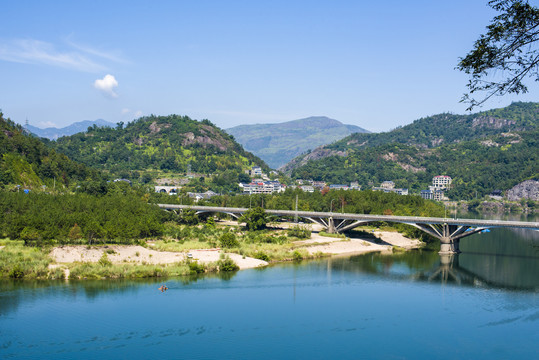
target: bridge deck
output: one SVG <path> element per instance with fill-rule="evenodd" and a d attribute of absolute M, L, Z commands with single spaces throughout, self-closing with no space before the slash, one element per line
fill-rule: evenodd
<path fill-rule="evenodd" d="M 403 216 L 381 215 L 354 214 L 348 213 L 322 212 L 299 211 L 289 210 L 273 210 L 267 209 L 266 213 L 279 216 L 310 218 L 329 218 L 343 220 L 351 220 L 369 222 L 375 222 L 380 221 L 410 224 L 423 224 L 436 225 L 443 224 L 472 227 L 491 228 L 504 227 L 539 230 L 539 222 L 530 222 L 499 220 L 465 219 L 426 217 Z M 158 204 L 159 207 L 170 210 L 177 209 L 189 209 L 201 212 L 214 212 L 238 214 L 242 214 L 250 209 L 247 208 L 214 207 L 208 206 L 176 205 L 165 204 Z"/>

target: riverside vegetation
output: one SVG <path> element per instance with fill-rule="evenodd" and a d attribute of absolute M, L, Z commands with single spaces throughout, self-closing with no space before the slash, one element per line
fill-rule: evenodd
<path fill-rule="evenodd" d="M 304 225 L 285 230 L 268 229 L 268 222 L 278 220 L 269 218 L 262 208 L 257 207 L 246 213 L 241 220 L 245 222 L 245 226 L 220 226 L 212 216 L 200 216 L 189 210 L 179 213 L 163 211 L 153 202 L 179 202 L 178 198 L 145 192 L 144 188 L 120 182 L 107 184 L 105 195 L 92 195 L 83 192 L 83 187 L 78 193 L 53 195 L 45 193 L 0 192 L 0 225 L 4 248 L 0 252 L 0 276 L 16 278 L 63 278 L 59 268 L 50 267 L 52 261 L 48 255 L 53 246 L 73 245 L 102 246 L 109 244 L 136 244 L 144 246 L 150 241 L 154 250 L 186 252 L 191 249 L 207 249 L 219 247 L 229 252 L 268 261 L 300 260 L 304 258 L 322 256 L 323 254 L 309 255 L 305 247 L 295 244 L 296 240 L 310 237 L 310 231 Z M 369 191 L 363 192 L 331 191 L 325 194 L 309 194 L 290 190 L 281 195 L 253 196 L 250 201 L 264 201 L 265 205 L 291 209 L 297 194 L 299 199 L 300 208 L 321 211 L 335 198 L 347 212 L 362 209 L 367 213 L 383 213 L 428 215 L 437 216 L 443 211 L 439 205 L 416 197 L 406 197 Z M 169 265 L 136 264 L 112 264 L 106 255 L 97 263 L 77 263 L 66 265 L 72 278 L 99 278 L 148 277 L 173 276 L 204 272 L 234 270 L 235 266 L 230 259 L 221 259 L 217 264 L 201 265 L 188 260 Z M 249 196 L 238 195 L 212 199 L 216 204 L 226 200 L 228 206 L 248 206 Z M 416 239 L 424 236 L 411 229 L 395 227 Z"/>

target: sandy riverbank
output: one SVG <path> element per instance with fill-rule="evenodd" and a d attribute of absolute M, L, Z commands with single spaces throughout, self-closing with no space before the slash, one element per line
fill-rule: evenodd
<path fill-rule="evenodd" d="M 418 240 L 409 239 L 397 232 L 377 231 L 372 234 L 379 239 L 375 242 L 370 238 L 346 238 L 348 239 L 324 237 L 317 233 L 313 233 L 310 240 L 298 242 L 307 245 L 314 244 L 306 248 L 310 254 L 314 254 L 318 252 L 335 255 L 350 254 L 356 254 L 379 251 L 384 252 L 388 252 L 392 251 L 393 246 L 409 249 L 417 248 L 421 246 L 421 242 Z"/>
<path fill-rule="evenodd" d="M 176 252 L 158 251 L 140 246 L 136 245 L 110 245 L 105 247 L 69 246 L 58 247 L 53 249 L 50 254 L 54 261 L 58 263 L 89 262 L 97 262 L 107 250 L 114 250 L 112 254 L 107 254 L 108 259 L 113 263 L 118 264 L 125 263 L 144 264 L 168 264 L 180 262 L 186 259 L 189 254 L 186 252 Z M 209 263 L 218 261 L 222 252 L 218 249 L 210 250 L 190 250 L 193 259 L 203 263 Z M 253 268 L 269 264 L 265 261 L 247 257 L 243 258 L 240 254 L 226 253 L 241 269 Z"/>
<path fill-rule="evenodd" d="M 220 249 L 207 249 L 201 250 L 195 249 L 184 252 L 159 251 L 138 245 L 114 245 L 94 247 L 90 247 L 82 246 L 64 246 L 55 248 L 51 251 L 50 255 L 57 264 L 55 265 L 77 262 L 97 262 L 106 251 L 108 259 L 115 264 L 127 263 L 138 264 L 169 264 L 184 261 L 190 253 L 193 260 L 203 263 L 210 263 L 218 261 L 223 253 L 228 256 L 242 269 L 254 268 L 268 265 L 269 262 L 232 253 L 225 253 Z M 319 225 L 309 223 L 308 227 L 312 230 L 311 239 L 293 242 L 296 247 L 305 249 L 310 255 L 320 253 L 331 255 L 356 254 L 371 252 L 391 252 L 394 245 L 406 249 L 418 248 L 422 244 L 417 240 L 409 239 L 397 232 L 383 231 L 376 231 L 372 233 L 376 239 L 370 236 L 363 238 L 346 238 L 321 236 L 319 232 L 324 229 Z M 273 224 L 273 230 L 284 230 L 295 224 L 286 223 Z M 219 222 L 226 226 L 237 226 L 236 222 Z"/>

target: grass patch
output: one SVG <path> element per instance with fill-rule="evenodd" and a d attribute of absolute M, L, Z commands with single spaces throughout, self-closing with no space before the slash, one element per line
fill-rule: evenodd
<path fill-rule="evenodd" d="M 338 233 L 333 234 L 321 231 L 319 234 L 321 236 L 335 238 L 340 238 L 345 239 L 346 237 L 346 235 Z"/>
<path fill-rule="evenodd" d="M 3 239 L 0 243 L 4 248 L 0 250 L 0 278 L 29 279 L 53 279 L 62 278 L 64 272 L 60 269 L 49 269 L 48 267 L 52 260 L 49 256 L 47 249 L 30 247 L 25 247 L 23 241 L 14 241 L 7 239 Z"/>
<path fill-rule="evenodd" d="M 191 270 L 186 263 L 177 263 L 165 265 L 137 264 L 112 264 L 103 266 L 101 263 L 74 263 L 69 265 L 70 275 L 69 279 L 102 279 L 106 278 L 110 279 L 133 278 L 163 277 L 178 276 L 184 276 L 192 274 Z"/>
<path fill-rule="evenodd" d="M 181 242 L 175 241 L 169 241 L 160 240 L 153 242 L 151 248 L 157 250 L 161 251 L 182 252 L 195 249 L 208 249 L 215 248 L 214 243 L 197 241 L 198 240 L 190 240 Z"/>

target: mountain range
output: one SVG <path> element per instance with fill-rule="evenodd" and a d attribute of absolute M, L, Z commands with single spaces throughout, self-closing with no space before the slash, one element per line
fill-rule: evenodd
<path fill-rule="evenodd" d="M 106 121 L 102 119 L 98 119 L 96 120 L 86 120 L 74 123 L 68 126 L 61 128 L 50 127 L 43 129 L 30 125 L 27 126 L 27 130 L 31 133 L 39 137 L 46 138 L 51 140 L 55 140 L 63 136 L 67 136 L 75 134 L 81 132 L 85 132 L 88 128 L 95 125 L 101 127 L 115 127 L 117 124 Z"/>
<path fill-rule="evenodd" d="M 344 124 L 339 121 L 323 116 L 315 116 L 281 123 L 242 125 L 224 130 L 232 135 L 246 150 L 261 158 L 272 168 L 279 168 L 297 156 L 309 150 L 341 139 L 353 133 L 368 133 L 368 131 L 358 126 Z"/>

